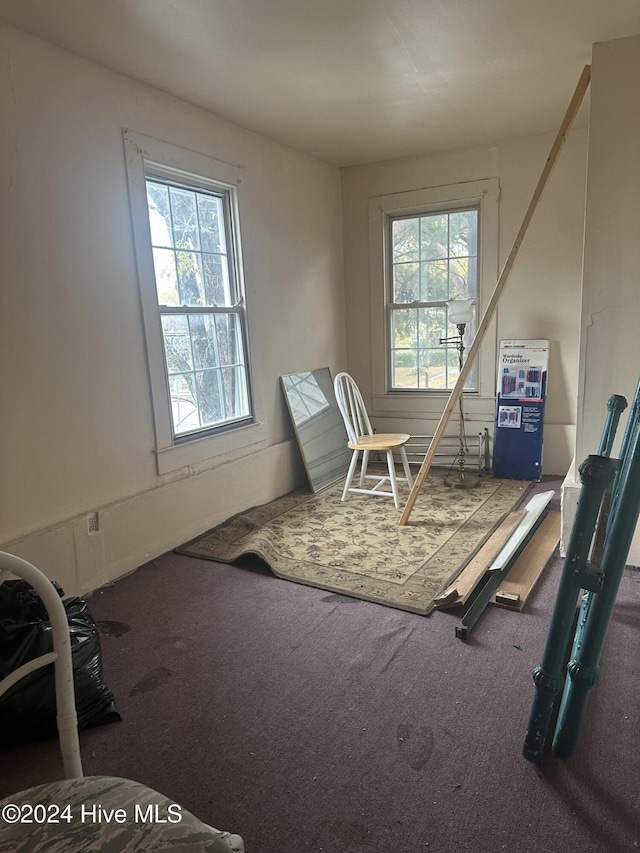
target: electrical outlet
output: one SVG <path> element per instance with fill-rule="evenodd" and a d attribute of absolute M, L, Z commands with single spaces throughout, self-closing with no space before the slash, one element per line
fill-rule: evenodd
<path fill-rule="evenodd" d="M 91 535 L 99 532 L 99 516 L 97 511 L 90 513 L 87 517 L 87 525 L 88 533 Z"/>

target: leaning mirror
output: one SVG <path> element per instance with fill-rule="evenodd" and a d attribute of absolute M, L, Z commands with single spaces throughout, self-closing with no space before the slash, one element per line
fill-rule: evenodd
<path fill-rule="evenodd" d="M 331 375 L 328 367 L 316 370 L 281 376 L 282 386 L 311 488 L 314 492 L 346 475 L 350 463 L 351 453 L 347 446 L 347 437 L 343 420 L 336 403 Z"/>

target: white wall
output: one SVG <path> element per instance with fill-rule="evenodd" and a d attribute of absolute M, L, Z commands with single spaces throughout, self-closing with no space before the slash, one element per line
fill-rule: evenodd
<path fill-rule="evenodd" d="M 279 385 L 280 374 L 328 365 L 334 372 L 346 362 L 340 184 L 339 170 L 242 129 L 148 87 L 119 76 L 2 25 L 0 29 L 0 193 L 0 357 L 3 403 L 0 407 L 0 446 L 3 450 L 0 483 L 0 547 L 33 560 L 71 593 L 90 590 L 252 505 L 262 503 L 305 481 Z M 243 172 L 240 209 L 252 353 L 267 430 L 266 442 L 237 460 L 221 458 L 160 478 L 155 467 L 153 425 L 132 236 L 122 136 L 122 127 L 241 166 Z M 101 532 L 88 536 L 85 515 L 98 509 Z"/>
<path fill-rule="evenodd" d="M 0 26 L 0 367 L 4 394 L 1 408 L 0 547 L 33 560 L 71 592 L 84 592 L 105 583 L 249 506 L 264 502 L 305 481 L 279 385 L 280 374 L 323 366 L 352 371 L 367 396 L 371 390 L 371 345 L 368 205 L 374 196 L 495 177 L 501 185 L 499 257 L 503 265 L 549 152 L 554 134 L 473 149 L 338 170 L 154 90 L 95 66 L 8 27 Z M 235 164 L 243 169 L 241 217 L 252 348 L 268 436 L 262 447 L 158 477 L 153 456 L 154 437 L 141 316 L 136 278 L 122 137 L 123 127 Z M 594 54 L 584 306 L 580 310 L 587 130 L 573 128 L 526 237 L 499 307 L 496 338 L 549 338 L 551 354 L 545 428 L 544 473 L 567 472 L 576 446 L 579 460 L 597 444 L 607 398 L 613 391 L 632 397 L 638 370 L 626 343 L 636 339 L 640 172 L 635 144 L 640 124 L 640 75 L 640 46 L 637 38 L 597 45 Z M 377 417 L 377 426 L 428 434 L 436 424 L 406 412 L 398 419 Z M 89 536 L 85 515 L 98 509 L 101 532 Z M 493 423 L 493 403 L 475 415 L 478 425 Z"/>
<path fill-rule="evenodd" d="M 524 241 L 498 308 L 496 334 L 498 340 L 511 338 L 550 339 L 551 345 L 546 412 L 543 473 L 565 474 L 573 456 L 576 411 L 587 132 L 584 126 L 572 129 Z M 488 178 L 499 178 L 502 195 L 499 214 L 499 270 L 505 263 L 555 138 L 554 134 L 518 140 L 491 147 L 449 152 L 436 156 L 393 161 L 343 170 L 345 257 L 345 283 L 347 299 L 349 366 L 365 394 L 371 394 L 371 342 L 368 204 L 371 197 Z M 378 416 L 375 420 L 380 429 L 403 429 L 410 433 L 432 434 L 437 422 L 406 412 L 393 419 Z M 489 396 L 467 416 L 468 431 L 493 426 L 495 385 Z M 492 293 L 496 280 L 484 284 Z"/>
<path fill-rule="evenodd" d="M 638 330 L 640 319 L 640 154 L 640 35 L 593 45 L 591 104 L 584 256 L 584 279 L 581 323 L 580 374 L 578 392 L 578 428 L 576 436 L 576 463 L 580 464 L 589 454 L 596 453 L 605 421 L 607 400 L 613 394 L 624 395 L 631 404 L 640 373 Z M 565 540 L 570 532 L 579 486 L 576 473 L 573 469 L 566 481 L 563 498 L 567 511 L 563 523 Z M 636 531 L 629 562 L 640 564 L 640 531 Z M 622 417 L 614 452 L 618 448 L 628 411 Z"/>

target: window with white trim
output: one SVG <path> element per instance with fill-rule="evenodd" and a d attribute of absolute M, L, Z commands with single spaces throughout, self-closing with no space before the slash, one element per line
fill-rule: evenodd
<path fill-rule="evenodd" d="M 147 166 L 146 188 L 157 295 L 162 332 L 174 438 L 192 435 L 242 422 L 251 418 L 245 339 L 244 303 L 239 287 L 233 223 L 230 200 L 232 189 L 206 185 L 200 180 L 164 176 L 157 167 Z"/>
<path fill-rule="evenodd" d="M 440 338 L 456 337 L 458 329 L 447 317 L 446 301 L 466 297 L 476 299 L 474 320 L 465 329 L 464 345 L 467 352 L 474 338 L 477 326 L 485 311 L 498 275 L 499 179 L 490 178 L 374 196 L 369 199 L 370 300 L 371 310 L 372 410 L 373 417 L 414 418 L 438 418 L 442 410 L 442 398 L 447 398 L 460 370 L 456 343 L 440 344 Z M 467 411 L 479 420 L 493 417 L 495 393 L 496 324 L 495 318 L 486 330 L 477 359 L 467 379 Z"/>
<path fill-rule="evenodd" d="M 259 398 L 255 396 L 251 379 L 248 326 L 239 223 L 240 167 L 124 129 L 123 133 L 154 420 L 158 474 L 162 474 L 266 443 L 266 430 Z"/>
<path fill-rule="evenodd" d="M 454 386 L 459 374 L 459 351 L 456 346 L 457 328 L 449 322 L 447 301 L 478 298 L 478 206 L 457 209 L 422 212 L 418 214 L 389 215 L 387 232 L 389 241 L 387 279 L 389 291 L 388 298 L 389 370 L 390 390 L 449 390 Z M 475 315 L 464 331 L 464 345 L 467 349 L 473 341 L 477 324 Z M 477 372 L 472 370 L 465 385 L 465 390 L 476 390 Z"/>

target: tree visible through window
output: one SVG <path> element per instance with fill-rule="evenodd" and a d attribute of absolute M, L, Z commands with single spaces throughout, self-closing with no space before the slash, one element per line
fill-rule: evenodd
<path fill-rule="evenodd" d="M 429 389 L 444 390 L 453 388 L 459 374 L 459 353 L 454 344 L 441 344 L 440 339 L 457 335 L 457 328 L 449 323 L 446 304 L 448 300 L 478 298 L 478 207 L 389 218 L 389 282 L 390 372 L 392 389 Z M 465 330 L 465 348 L 470 346 L 476 333 L 476 318 Z M 474 391 L 478 383 L 474 368 L 470 373 L 465 388 Z"/>
<path fill-rule="evenodd" d="M 167 379 L 174 435 L 178 437 L 222 427 L 249 418 L 251 413 L 248 385 L 243 302 L 238 279 L 230 198 L 227 190 L 215 191 L 176 183 L 151 174 L 146 181 L 147 197 L 157 295 L 162 329 Z"/>

